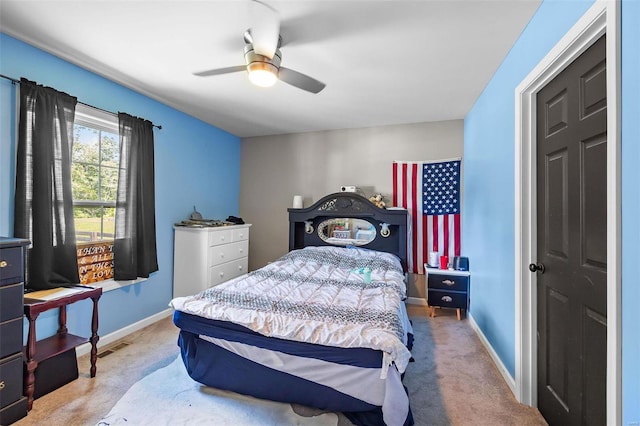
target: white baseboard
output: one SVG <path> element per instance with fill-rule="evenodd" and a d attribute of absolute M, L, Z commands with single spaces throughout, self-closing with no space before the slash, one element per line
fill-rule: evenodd
<path fill-rule="evenodd" d="M 128 335 L 152 324 L 169 316 L 173 313 L 173 309 L 169 308 L 151 316 L 113 332 L 104 336 L 100 336 L 97 346 L 99 348 L 110 344 Z M 90 353 L 91 348 L 91 344 L 88 342 L 77 347 L 76 348 L 76 354 L 78 357 Z"/>
<path fill-rule="evenodd" d="M 426 299 L 417 297 L 407 297 L 406 303 L 407 302 L 408 304 L 417 305 L 422 305 L 427 306 L 427 303 Z"/>
<path fill-rule="evenodd" d="M 516 395 L 515 388 L 515 380 L 510 374 L 493 348 L 474 319 L 472 315 L 467 311 L 467 317 L 472 328 L 476 333 L 481 342 L 485 347 L 497 368 L 500 373 L 509 387 L 514 396 Z"/>

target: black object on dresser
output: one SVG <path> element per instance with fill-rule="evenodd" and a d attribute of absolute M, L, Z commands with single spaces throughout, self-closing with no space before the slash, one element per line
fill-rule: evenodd
<path fill-rule="evenodd" d="M 25 257 L 26 246 L 30 244 L 28 240 L 13 238 L 0 237 L 0 425 L 8 425 L 26 416 L 28 404 L 27 399 L 23 394 L 23 308 Z"/>
<path fill-rule="evenodd" d="M 469 305 L 470 272 L 444 269 L 429 268 L 425 265 L 427 288 L 427 302 L 431 309 L 431 316 L 435 316 L 435 311 L 434 307 L 453 308 L 457 309 L 457 319 L 461 320 L 461 310 L 465 310 L 465 315 Z"/>

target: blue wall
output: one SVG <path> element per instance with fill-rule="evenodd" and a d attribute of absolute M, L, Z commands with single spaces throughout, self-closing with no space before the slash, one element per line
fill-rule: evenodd
<path fill-rule="evenodd" d="M 514 222 L 515 184 L 514 180 L 515 88 L 592 5 L 592 0 L 574 1 L 545 0 L 541 5 L 465 119 L 464 154 L 465 161 L 464 210 L 471 213 L 464 216 L 463 229 L 466 253 L 473 259 L 472 315 L 511 375 L 515 374 L 515 332 L 514 247 L 515 243 Z M 640 114 L 640 93 L 638 89 L 640 37 L 637 26 L 640 21 L 640 4 L 634 0 L 623 0 L 622 5 L 622 91 L 622 143 L 623 159 L 622 163 L 623 249 L 622 253 L 623 319 L 623 424 L 640 420 L 640 328 L 637 320 L 632 319 L 632 306 L 640 297 L 640 289 L 635 268 L 640 252 L 640 233 L 637 222 L 640 212 L 640 183 L 638 121 Z"/>
<path fill-rule="evenodd" d="M 156 124 L 162 125 L 162 130 L 155 129 L 156 225 L 159 271 L 142 283 L 107 292 L 100 299 L 100 335 L 105 335 L 167 309 L 172 296 L 173 258 L 173 224 L 188 217 L 195 204 L 204 217 L 223 219 L 230 215 L 239 215 L 238 204 L 240 170 L 240 143 L 239 138 L 167 106 L 6 35 L 0 33 L 0 73 L 15 78 L 23 77 L 68 93 L 78 98 L 81 102 L 114 112 L 121 111 L 148 119 Z M 0 80 L 0 235 L 13 236 L 13 201 L 15 172 L 14 111 L 15 87 L 5 79 Z M 84 336 L 88 335 L 91 311 L 91 301 L 81 301 L 68 308 L 68 323 L 70 332 Z M 40 315 L 37 324 L 38 339 L 53 334 L 57 326 L 57 315 L 54 310 Z"/>
<path fill-rule="evenodd" d="M 640 258 L 640 104 L 640 3 L 636 0 L 624 0 L 621 5 L 622 17 L 622 73 L 621 92 L 622 112 L 621 116 L 622 130 L 622 247 L 622 358 L 623 380 L 623 424 L 628 425 L 633 422 L 640 423 L 640 322 L 637 311 L 640 298 L 640 280 L 638 272 L 638 265 Z"/>

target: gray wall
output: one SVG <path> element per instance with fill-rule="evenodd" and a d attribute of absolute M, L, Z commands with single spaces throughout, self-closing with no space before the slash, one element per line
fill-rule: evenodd
<path fill-rule="evenodd" d="M 250 232 L 249 269 L 254 270 L 288 252 L 288 219 L 287 208 L 292 207 L 293 195 L 303 195 L 305 208 L 329 193 L 338 192 L 342 185 L 353 185 L 363 189 L 367 197 L 378 192 L 385 195 L 385 201 L 390 205 L 392 190 L 392 161 L 397 160 L 432 160 L 463 157 L 463 120 L 340 130 L 248 138 L 241 140 L 241 169 L 239 207 L 241 217 L 252 226 Z M 424 281 L 419 276 L 416 282 L 410 281 L 409 297 L 424 297 Z"/>

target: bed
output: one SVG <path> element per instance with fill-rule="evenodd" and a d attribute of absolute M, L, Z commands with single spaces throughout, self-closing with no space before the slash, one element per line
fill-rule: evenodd
<path fill-rule="evenodd" d="M 289 209 L 290 236 L 288 253 L 263 268 L 191 296 L 174 298 L 171 302 L 174 312 L 173 321 L 180 329 L 178 342 L 184 364 L 191 378 L 206 385 L 266 399 L 303 405 L 345 414 L 356 425 L 412 425 L 413 421 L 406 390 L 402 383 L 402 376 L 411 357 L 412 331 L 404 305 L 406 294 L 406 211 L 379 209 L 365 198 L 353 193 L 336 193 L 325 197 L 307 209 Z M 331 243 L 323 231 L 335 219 L 340 220 L 342 228 L 353 219 L 365 221 L 375 230 L 373 238 L 358 246 Z"/>

